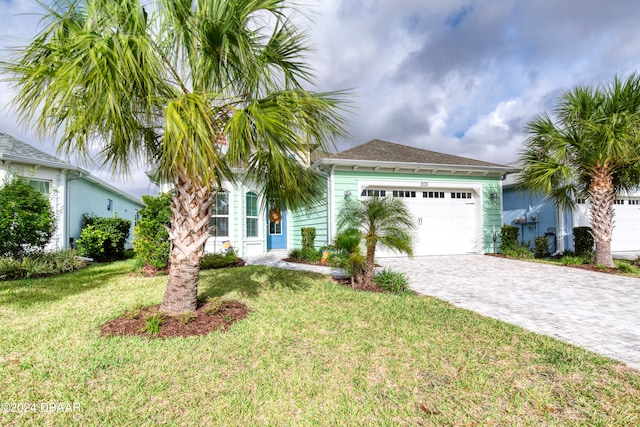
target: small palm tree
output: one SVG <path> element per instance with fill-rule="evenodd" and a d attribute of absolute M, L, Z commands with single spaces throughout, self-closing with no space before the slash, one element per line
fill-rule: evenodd
<path fill-rule="evenodd" d="M 608 85 L 601 87 L 577 87 L 563 94 L 558 101 L 554 111 L 554 120 L 546 114 L 538 115 L 525 126 L 526 143 L 520 158 L 520 185 L 523 189 L 546 194 L 560 207 L 574 209 L 576 196 L 590 201 L 590 221 L 595 244 L 595 263 L 615 268 L 611 253 L 611 238 L 613 230 L 613 203 L 617 193 L 636 189 L 640 181 L 640 142 L 637 135 L 640 130 L 640 75 L 633 74 L 623 81 L 617 77 Z"/>
<path fill-rule="evenodd" d="M 353 286 L 362 284 L 362 272 L 365 262 L 365 258 L 362 254 L 361 246 L 362 240 L 362 234 L 359 229 L 351 228 L 343 231 L 336 236 L 334 240 L 334 245 L 339 252 L 332 256 L 332 263 L 337 266 L 344 268 L 351 278 L 351 285 Z"/>
<path fill-rule="evenodd" d="M 366 250 L 365 265 L 365 272 L 363 278 L 363 287 L 373 287 L 373 280 L 375 251 L 378 244 L 400 253 L 405 253 L 412 257 L 413 253 L 411 232 L 415 227 L 414 220 L 402 200 L 384 197 L 376 197 L 346 204 L 340 212 L 337 224 L 339 229 L 359 229 L 362 234 Z"/>
<path fill-rule="evenodd" d="M 235 180 L 239 168 L 246 179 L 262 185 L 263 202 L 294 209 L 315 202 L 319 175 L 293 159 L 306 157 L 313 146 L 325 150 L 335 136 L 344 134 L 343 121 L 338 113 L 344 97 L 339 93 L 315 93 L 305 89 L 312 77 L 302 58 L 308 50 L 305 35 L 294 26 L 291 17 L 296 11 L 281 0 L 59 0 L 39 3 L 46 8 L 42 30 L 29 45 L 16 51 L 13 60 L 0 64 L 18 90 L 13 102 L 22 120 L 34 124 L 39 134 L 60 136 L 59 151 L 93 157 L 97 150 L 104 164 L 116 171 L 124 171 L 139 163 L 157 171 L 156 178 L 174 185 L 171 210 L 169 278 L 161 309 L 171 315 L 196 310 L 200 263 L 209 234 L 209 211 L 222 180 Z"/>

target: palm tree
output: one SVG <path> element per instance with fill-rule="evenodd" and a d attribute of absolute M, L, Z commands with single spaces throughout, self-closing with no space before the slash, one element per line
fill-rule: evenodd
<path fill-rule="evenodd" d="M 377 197 L 348 203 L 341 210 L 338 219 L 337 225 L 339 229 L 359 229 L 362 233 L 366 250 L 365 265 L 365 272 L 363 278 L 363 287 L 367 288 L 373 286 L 373 278 L 375 251 L 378 244 L 400 253 L 413 254 L 411 232 L 415 227 L 412 216 L 402 200 L 384 197 Z"/>
<path fill-rule="evenodd" d="M 595 244 L 595 263 L 615 268 L 611 253 L 611 238 L 613 230 L 613 203 L 618 192 L 634 190 L 640 182 L 640 144 L 637 136 L 640 129 L 640 75 L 632 74 L 623 80 L 616 76 L 608 85 L 598 87 L 580 86 L 564 93 L 559 99 L 554 110 L 554 120 L 545 113 L 536 117 L 525 125 L 526 142 L 520 157 L 520 184 L 523 189 L 548 194 L 558 207 L 575 209 L 575 197 L 590 201 L 590 221 Z"/>
<path fill-rule="evenodd" d="M 14 104 L 22 121 L 35 124 L 39 135 L 52 134 L 60 137 L 59 152 L 94 156 L 96 149 L 104 164 L 114 171 L 126 171 L 136 164 L 153 165 L 158 179 L 173 183 L 170 270 L 167 288 L 161 308 L 171 315 L 195 309 L 200 264 L 208 235 L 209 209 L 222 180 L 234 180 L 240 167 L 245 178 L 263 185 L 264 202 L 292 209 L 314 202 L 318 176 L 292 158 L 305 156 L 314 145 L 326 149 L 336 136 L 343 135 L 344 124 L 339 112 L 344 92 L 316 93 L 303 89 L 313 77 L 301 59 L 307 50 L 306 36 L 293 25 L 290 16 L 296 12 L 280 0 L 156 0 L 152 5 L 142 0 L 58 0 L 44 10 L 43 29 L 28 46 L 17 50 L 13 59 L 1 65 L 16 89 Z M 224 154 L 221 139 L 229 146 Z"/>

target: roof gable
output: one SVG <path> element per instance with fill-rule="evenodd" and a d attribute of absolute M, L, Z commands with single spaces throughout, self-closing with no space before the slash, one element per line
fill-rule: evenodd
<path fill-rule="evenodd" d="M 505 167 L 502 165 L 476 160 L 448 154 L 417 148 L 381 140 L 375 139 L 365 143 L 332 155 L 327 158 L 332 159 L 336 159 L 362 161 L 379 161 L 401 163 L 465 166 L 498 167 Z"/>
<path fill-rule="evenodd" d="M 33 165 L 38 165 L 54 167 L 62 169 L 75 169 L 69 163 L 38 149 L 7 134 L 0 132 L 0 159 Z"/>

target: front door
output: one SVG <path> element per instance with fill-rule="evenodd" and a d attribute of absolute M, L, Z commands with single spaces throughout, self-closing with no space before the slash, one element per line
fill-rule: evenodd
<path fill-rule="evenodd" d="M 273 216 L 270 211 L 267 216 L 267 249 L 287 249 L 286 220 L 286 210 L 281 210 L 281 217 L 278 221 L 277 215 Z"/>

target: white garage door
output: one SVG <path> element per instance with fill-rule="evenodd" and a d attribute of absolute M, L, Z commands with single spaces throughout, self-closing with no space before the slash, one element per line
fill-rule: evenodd
<path fill-rule="evenodd" d="M 615 215 L 614 216 L 614 227 L 611 246 L 611 251 L 619 251 L 640 250 L 640 199 L 634 198 L 622 198 L 618 200 L 614 206 Z"/>
<path fill-rule="evenodd" d="M 476 200 L 471 190 L 451 190 L 431 188 L 427 191 L 415 190 L 386 190 L 387 195 L 402 199 L 414 217 L 416 228 L 414 232 L 414 255 L 442 255 L 475 253 L 477 249 L 476 244 L 477 225 L 476 212 Z M 398 254 L 383 250 L 379 250 L 379 256 L 393 256 Z"/>

